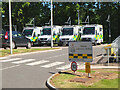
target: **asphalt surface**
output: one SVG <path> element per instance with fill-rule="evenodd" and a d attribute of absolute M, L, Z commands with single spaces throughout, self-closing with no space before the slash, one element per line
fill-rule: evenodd
<path fill-rule="evenodd" d="M 47 88 L 45 84 L 46 80 L 53 74 L 59 71 L 70 68 L 70 63 L 68 59 L 68 48 L 66 47 L 63 48 L 61 47 L 63 49 L 55 51 L 51 51 L 40 53 L 36 53 L 24 55 L 19 55 L 6 58 L 1 58 L 0 62 L 2 62 L 2 68 L 0 68 L 0 71 L 2 71 L 2 88 Z M 102 49 L 104 45 L 101 45 L 97 46 L 93 46 L 93 57 L 94 59 L 102 53 L 103 53 Z M 82 65 L 84 63 L 79 63 L 79 65 Z"/>

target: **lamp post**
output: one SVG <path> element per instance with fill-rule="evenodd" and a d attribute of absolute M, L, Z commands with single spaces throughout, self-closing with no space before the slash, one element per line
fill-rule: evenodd
<path fill-rule="evenodd" d="M 111 41 L 111 33 L 110 24 L 110 20 L 109 22 L 109 44 Z"/>
<path fill-rule="evenodd" d="M 12 51 L 12 26 L 11 13 L 11 0 L 9 0 L 9 23 L 10 35 L 10 54 L 14 53 Z"/>
<path fill-rule="evenodd" d="M 111 34 L 110 23 L 110 15 L 108 15 L 108 17 L 106 21 L 109 23 L 109 44 L 111 41 Z"/>
<path fill-rule="evenodd" d="M 51 48 L 53 48 L 53 12 L 52 14 L 53 10 L 52 0 L 51 1 Z"/>
<path fill-rule="evenodd" d="M 79 10 L 77 10 L 78 12 L 78 26 L 80 23 L 79 14 Z"/>

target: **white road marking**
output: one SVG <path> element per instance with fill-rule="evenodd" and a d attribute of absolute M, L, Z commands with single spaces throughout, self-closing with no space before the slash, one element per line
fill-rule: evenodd
<path fill-rule="evenodd" d="M 55 68 L 58 69 L 59 69 L 63 70 L 68 69 L 70 68 L 71 64 L 66 64 L 68 65 L 65 65 L 61 67 Z"/>
<path fill-rule="evenodd" d="M 0 60 L 10 58 L 8 57 L 1 57 Z"/>
<path fill-rule="evenodd" d="M 25 60 L 13 62 L 12 63 L 16 64 L 27 63 L 25 62 L 35 61 L 35 59 L 25 59 Z"/>
<path fill-rule="evenodd" d="M 33 66 L 36 65 L 42 64 L 50 61 L 42 60 L 40 61 L 38 61 L 26 64 L 27 65 Z"/>
<path fill-rule="evenodd" d="M 1 62 L 7 62 L 19 60 L 22 58 L 14 58 L 12 59 L 4 60 L 0 61 Z"/>
<path fill-rule="evenodd" d="M 0 69 L 0 70 L 4 70 L 16 67 L 21 66 L 19 65 L 16 65 L 12 66 Z"/>
<path fill-rule="evenodd" d="M 41 66 L 41 67 L 48 68 L 58 65 L 65 63 L 63 62 L 53 62 L 55 63 L 51 63 L 46 65 Z"/>

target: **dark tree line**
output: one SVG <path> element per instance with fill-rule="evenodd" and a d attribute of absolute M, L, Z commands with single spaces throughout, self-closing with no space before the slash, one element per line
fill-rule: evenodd
<path fill-rule="evenodd" d="M 78 14 L 77 10 L 79 10 L 80 16 L 80 22 L 84 22 L 87 16 L 91 17 L 90 18 L 90 24 L 102 24 L 104 27 L 104 41 L 108 42 L 108 39 L 109 23 L 107 22 L 106 21 L 108 17 L 109 14 L 110 16 L 110 27 L 111 31 L 112 39 L 113 40 L 118 36 L 120 35 L 119 25 L 120 21 L 120 2 L 71 2 L 73 3 L 65 2 L 54 2 L 53 5 L 53 11 L 54 25 L 64 25 L 68 18 L 71 17 L 72 25 L 77 25 L 78 21 Z M 38 26 L 44 26 L 46 22 L 47 23 L 48 23 L 50 19 L 50 3 L 43 2 L 45 3 L 37 2 L 12 2 L 12 24 L 17 25 L 18 30 L 21 31 L 22 31 L 23 27 L 28 23 L 34 18 L 35 18 L 35 25 Z M 2 3 L 2 14 L 6 16 L 3 18 L 2 19 L 2 26 L 4 29 L 4 25 L 8 25 L 9 23 L 8 19 L 9 15 L 9 11 L 8 3 L 4 3 L 6 2 Z M 82 23 L 81 24 L 82 26 Z"/>

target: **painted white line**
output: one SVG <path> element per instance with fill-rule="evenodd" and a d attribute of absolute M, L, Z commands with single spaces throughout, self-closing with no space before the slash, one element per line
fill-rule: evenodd
<path fill-rule="evenodd" d="M 58 65 L 65 63 L 63 62 L 53 62 L 55 63 L 51 63 L 46 65 L 41 66 L 41 67 L 48 68 Z"/>
<path fill-rule="evenodd" d="M 26 64 L 26 65 L 35 66 L 33 65 L 38 65 L 49 62 L 50 61 L 40 60 L 42 61 L 38 61 Z"/>
<path fill-rule="evenodd" d="M 25 62 L 35 61 L 35 59 L 25 59 L 25 60 L 13 62 L 12 63 L 16 64 L 27 63 Z"/>
<path fill-rule="evenodd" d="M 67 64 L 67 65 L 61 67 L 55 68 L 58 69 L 62 70 L 69 69 L 71 65 L 71 64 Z"/>
<path fill-rule="evenodd" d="M 0 57 L 0 60 L 4 59 L 8 59 L 10 57 Z"/>
<path fill-rule="evenodd" d="M 12 66 L 0 69 L 0 70 L 4 70 L 16 67 L 21 66 L 19 65 L 16 65 Z"/>
<path fill-rule="evenodd" d="M 4 60 L 0 61 L 1 62 L 7 62 L 19 60 L 22 58 L 14 58 L 12 59 Z"/>

